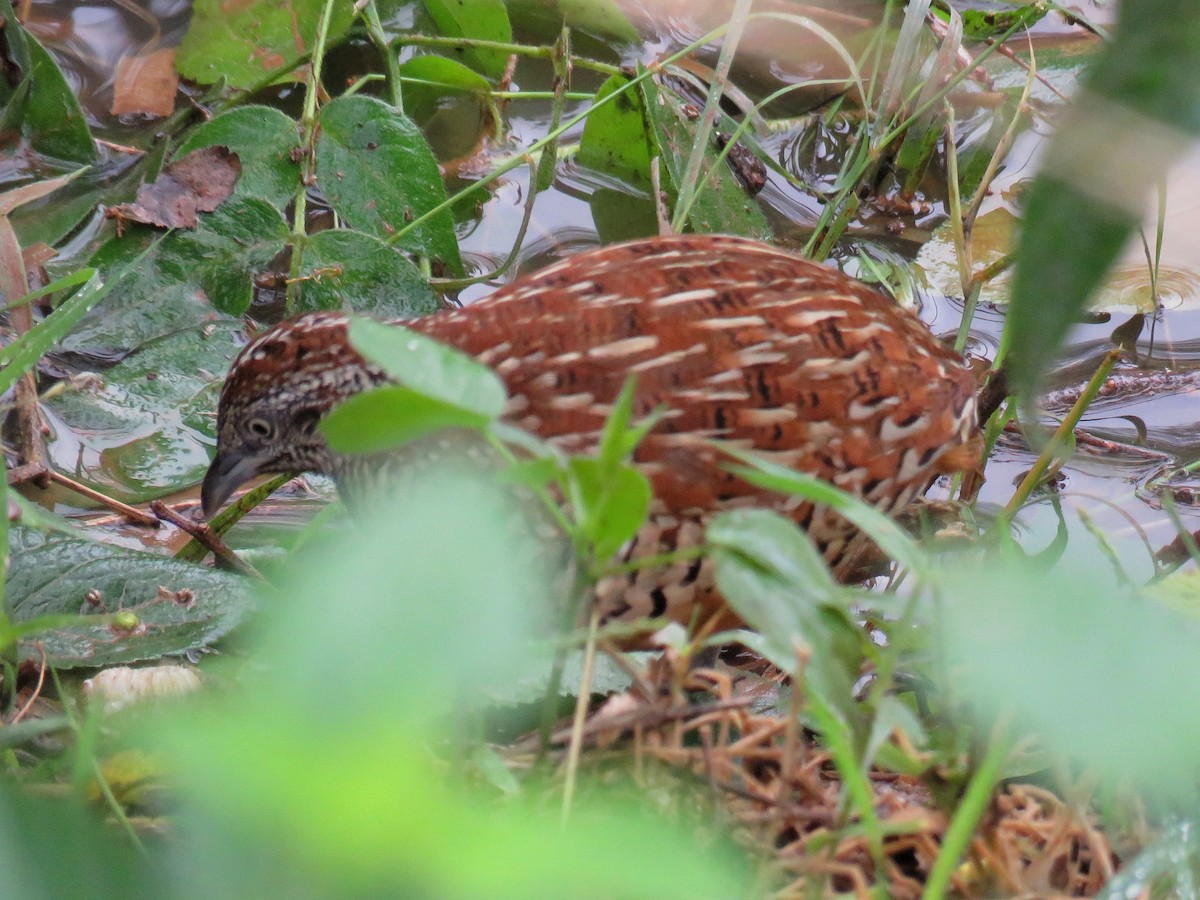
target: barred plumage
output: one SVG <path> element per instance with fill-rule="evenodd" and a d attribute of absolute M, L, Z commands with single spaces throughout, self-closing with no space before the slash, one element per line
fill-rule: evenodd
<path fill-rule="evenodd" d="M 890 513 L 903 509 L 938 473 L 969 467 L 975 423 L 974 383 L 959 357 L 936 340 L 918 319 L 877 292 L 836 271 L 753 241 L 721 235 L 652 238 L 581 253 L 514 282 L 466 309 L 445 311 L 405 324 L 479 358 L 503 377 L 511 396 L 505 418 L 570 452 L 586 452 L 595 446 L 611 406 L 629 373 L 637 374 L 636 411 L 641 415 L 663 404 L 670 411 L 639 447 L 635 459 L 655 486 L 656 516 L 629 552 L 638 556 L 696 541 L 704 518 L 721 509 L 756 504 L 779 508 L 805 527 L 834 567 L 847 568 L 855 546 L 853 527 L 832 513 L 754 488 L 723 469 L 707 438 L 719 438 L 829 481 Z M 204 483 L 204 507 L 210 515 L 245 479 L 264 472 L 321 471 L 339 478 L 339 487 L 354 479 L 351 463 L 326 448 L 314 423 L 339 401 L 384 378 L 348 345 L 344 315 L 316 312 L 282 323 L 256 339 L 235 360 L 221 397 L 217 456 Z M 600 598 L 611 614 L 686 614 L 691 602 L 716 603 L 707 564 L 684 564 L 602 584 Z"/>

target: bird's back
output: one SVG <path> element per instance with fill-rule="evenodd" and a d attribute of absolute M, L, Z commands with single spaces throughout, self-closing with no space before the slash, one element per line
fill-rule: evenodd
<path fill-rule="evenodd" d="M 613 402 L 628 376 L 637 376 L 637 412 L 667 407 L 666 417 L 644 441 L 635 458 L 651 478 L 662 510 L 689 517 L 744 503 L 785 503 L 726 473 L 710 440 L 723 440 L 824 479 L 889 511 L 902 507 L 931 480 L 946 455 L 966 444 L 975 427 L 974 382 L 961 359 L 940 343 L 917 318 L 877 292 L 841 273 L 746 239 L 681 236 L 611 246 L 576 255 L 510 285 L 466 309 L 442 312 L 410 325 L 489 363 L 503 378 L 511 395 L 507 418 L 572 452 L 593 449 Z M 840 520 L 813 522 L 811 508 L 794 504 L 790 510 L 833 558 L 846 536 Z"/>

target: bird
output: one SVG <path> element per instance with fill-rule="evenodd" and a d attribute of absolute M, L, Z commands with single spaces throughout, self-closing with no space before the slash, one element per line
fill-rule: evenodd
<path fill-rule="evenodd" d="M 666 409 L 636 450 L 632 461 L 649 478 L 654 496 L 649 520 L 620 555 L 625 562 L 702 544 L 705 524 L 718 512 L 752 506 L 779 510 L 807 532 L 835 573 L 846 576 L 866 542 L 850 523 L 828 508 L 753 486 L 725 467 L 716 442 L 726 442 L 779 464 L 816 476 L 892 515 L 901 512 L 940 475 L 979 467 L 976 383 L 960 356 L 937 339 L 916 315 L 857 279 L 760 241 L 726 235 L 674 235 L 642 239 L 585 250 L 509 283 L 481 301 L 406 321 L 402 324 L 472 356 L 494 369 L 509 391 L 503 419 L 572 454 L 595 451 L 607 416 L 629 376 L 635 377 L 634 415 Z M 374 476 L 365 467 L 394 472 L 395 462 L 333 453 L 316 425 L 342 400 L 387 381 L 387 375 L 361 357 L 348 340 L 348 315 L 314 311 L 283 321 L 245 345 L 231 366 L 217 405 L 217 450 L 202 484 L 202 512 L 210 518 L 241 484 L 262 473 L 315 472 L 333 476 L 341 493 Z M 692 621 L 697 607 L 707 613 L 724 609 L 708 558 L 700 555 L 607 577 L 594 588 L 603 622 L 637 619 Z"/>

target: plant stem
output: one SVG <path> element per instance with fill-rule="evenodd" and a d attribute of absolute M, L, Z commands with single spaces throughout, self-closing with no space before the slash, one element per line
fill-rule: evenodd
<path fill-rule="evenodd" d="M 1010 748 L 1006 722 L 1001 720 L 994 728 L 983 759 L 974 774 L 942 839 L 942 848 L 931 870 L 922 895 L 923 900 L 939 900 L 946 895 L 956 866 L 966 852 L 977 825 L 985 812 L 1001 776 L 1002 767 Z"/>
<path fill-rule="evenodd" d="M 997 524 L 1009 522 L 1024 503 L 1045 474 L 1054 458 L 1067 441 L 1123 352 L 1119 348 L 1107 352 L 1100 365 L 1075 403 L 1023 479 L 997 519 Z"/>

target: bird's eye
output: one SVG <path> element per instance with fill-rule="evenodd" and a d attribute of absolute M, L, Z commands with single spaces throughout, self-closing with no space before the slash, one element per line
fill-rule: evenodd
<path fill-rule="evenodd" d="M 245 428 L 248 435 L 260 439 L 268 439 L 272 437 L 274 433 L 274 426 L 267 420 L 260 418 L 254 418 L 247 421 Z"/>

